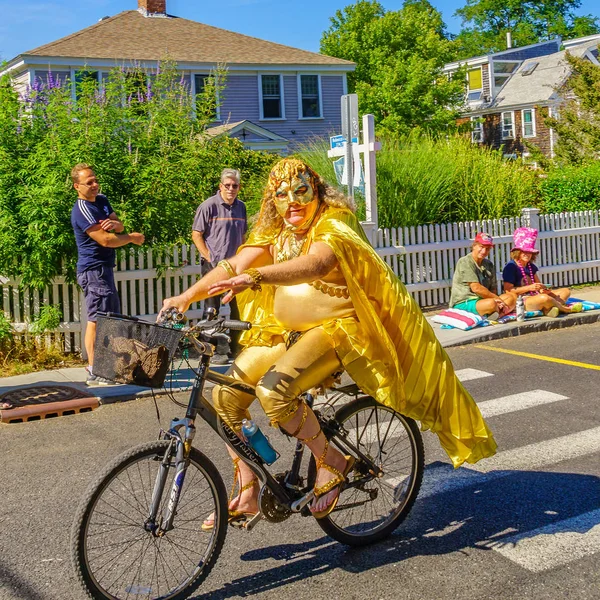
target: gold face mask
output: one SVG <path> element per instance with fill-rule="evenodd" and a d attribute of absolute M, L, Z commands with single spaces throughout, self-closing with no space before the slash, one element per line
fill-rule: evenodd
<path fill-rule="evenodd" d="M 300 160 L 291 158 L 282 160 L 275 165 L 269 177 L 267 188 L 272 198 L 278 214 L 285 220 L 287 228 L 296 231 L 310 224 L 316 213 L 320 203 L 316 189 L 316 182 L 318 177 L 309 166 Z"/>
<path fill-rule="evenodd" d="M 274 201 L 278 213 L 284 218 L 290 205 L 294 205 L 307 206 L 315 200 L 314 191 L 311 184 L 309 175 L 306 173 L 299 173 L 289 179 L 281 181 L 275 193 Z"/>

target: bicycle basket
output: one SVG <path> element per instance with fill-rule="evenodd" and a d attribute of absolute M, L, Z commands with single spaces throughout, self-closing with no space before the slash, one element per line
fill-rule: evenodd
<path fill-rule="evenodd" d="M 98 315 L 93 368 L 94 375 L 120 383 L 131 384 L 156 388 L 162 386 L 174 354 L 183 335 L 181 331 L 150 323 L 118 317 Z"/>

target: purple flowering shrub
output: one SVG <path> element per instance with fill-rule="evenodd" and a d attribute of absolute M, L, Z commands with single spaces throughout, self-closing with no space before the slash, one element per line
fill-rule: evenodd
<path fill-rule="evenodd" d="M 76 248 L 70 221 L 70 211 L 76 197 L 70 178 L 70 170 L 75 163 L 87 162 L 95 168 L 102 188 L 128 231 L 143 231 L 156 256 L 173 243 L 190 243 L 191 224 L 198 204 L 217 190 L 221 169 L 228 166 L 241 169 L 244 180 L 240 198 L 257 207 L 269 167 L 279 158 L 270 154 L 249 151 L 236 139 L 203 135 L 217 111 L 217 99 L 224 87 L 225 71 L 219 69 L 194 100 L 191 95 L 189 82 L 171 62 L 166 61 L 150 74 L 138 67 L 118 68 L 102 74 L 89 70 L 78 73 L 76 82 L 62 81 L 50 72 L 42 79 L 36 79 L 29 88 L 17 90 L 7 76 L 0 81 L 0 276 L 20 276 L 25 285 L 43 287 L 61 273 L 73 279 Z"/>

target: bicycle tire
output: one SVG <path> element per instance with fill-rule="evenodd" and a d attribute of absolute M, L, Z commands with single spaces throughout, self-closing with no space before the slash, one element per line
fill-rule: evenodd
<path fill-rule="evenodd" d="M 79 580 L 88 596 L 93 599 L 114 600 L 131 597 L 160 600 L 182 600 L 196 590 L 209 574 L 221 552 L 226 535 L 228 510 L 226 489 L 218 470 L 208 458 L 195 448 L 191 448 L 190 459 L 174 519 L 173 528 L 159 539 L 143 527 L 153 489 L 157 471 L 169 445 L 169 441 L 155 441 L 132 448 L 114 460 L 89 487 L 78 508 L 71 532 L 73 564 Z M 134 571 L 133 579 L 123 578 L 124 570 L 111 585 L 100 577 L 102 567 L 116 574 L 115 565 L 119 561 L 131 563 L 124 568 Z M 186 537 L 186 547 L 181 544 L 181 533 L 206 541 L 204 552 L 198 549 L 198 558 L 190 559 L 197 547 Z M 213 508 L 216 526 L 211 532 L 204 532 L 200 525 Z M 172 477 L 169 472 L 159 513 L 170 493 Z M 203 512 L 198 518 L 189 518 L 185 511 L 189 505 L 191 512 Z M 175 580 L 180 570 L 185 572 L 174 586 L 168 582 L 171 574 Z M 165 566 L 165 562 L 172 553 L 180 562 Z M 142 553 L 132 561 L 130 556 L 140 543 Z M 101 511 L 117 510 L 117 520 L 108 516 Z M 108 567 L 95 562 L 107 558 L 113 561 Z M 138 540 L 128 539 L 115 541 L 119 536 L 139 536 Z M 200 494 L 190 497 L 199 488 L 204 488 Z M 125 496 L 129 485 L 133 496 Z M 106 538 L 106 546 L 98 546 Z M 182 561 L 189 561 L 191 566 L 184 565 Z M 163 588 L 161 593 L 161 579 L 164 579 Z M 205 494 L 207 498 L 206 506 L 203 499 Z M 102 552 L 96 557 L 98 548 Z M 97 521 L 98 517 L 107 522 Z"/>
<path fill-rule="evenodd" d="M 388 510 L 388 515 L 382 514 L 380 523 L 353 521 L 349 516 L 350 509 L 343 509 L 344 505 L 349 506 L 353 503 L 364 501 L 363 491 L 350 487 L 342 492 L 337 508 L 331 514 L 316 521 L 326 534 L 341 543 L 351 546 L 365 546 L 386 538 L 401 524 L 409 513 L 417 497 L 422 481 L 424 469 L 424 448 L 421 434 L 415 421 L 377 402 L 372 397 L 364 396 L 341 407 L 336 413 L 336 420 L 342 428 L 349 432 L 349 439 L 376 462 L 384 471 L 383 479 L 377 478 L 372 481 L 369 489 L 377 489 L 377 499 L 381 495 L 385 503 L 386 493 L 388 508 L 382 507 L 381 512 Z M 380 422 L 387 433 L 383 440 L 384 445 L 388 440 L 397 439 L 393 446 L 388 448 L 386 454 L 382 453 L 383 444 L 380 437 L 373 441 L 373 436 L 367 436 L 368 428 L 378 431 Z M 407 454 L 406 458 L 395 462 L 390 456 L 390 452 L 398 445 L 400 451 Z M 375 519 L 376 511 L 372 503 L 364 503 L 364 516 Z M 389 489 L 383 489 L 392 485 L 393 481 L 394 491 L 390 502 Z M 314 457 L 311 459 L 311 472 L 315 473 Z M 353 437 L 352 430 L 359 432 Z"/>

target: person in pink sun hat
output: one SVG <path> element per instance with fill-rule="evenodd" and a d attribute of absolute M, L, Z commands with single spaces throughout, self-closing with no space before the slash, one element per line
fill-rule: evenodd
<path fill-rule="evenodd" d="M 523 296 L 526 310 L 531 311 L 542 311 L 546 317 L 556 317 L 561 313 L 581 312 L 582 308 L 581 302 L 567 306 L 566 301 L 570 295 L 570 291 L 567 287 L 551 291 L 541 282 L 537 273 L 538 268 L 534 261 L 540 251 L 535 247 L 538 234 L 536 229 L 528 227 L 522 227 L 515 230 L 513 234 L 513 247 L 511 251 L 511 259 L 504 268 L 502 274 L 504 291 L 519 296 Z"/>

